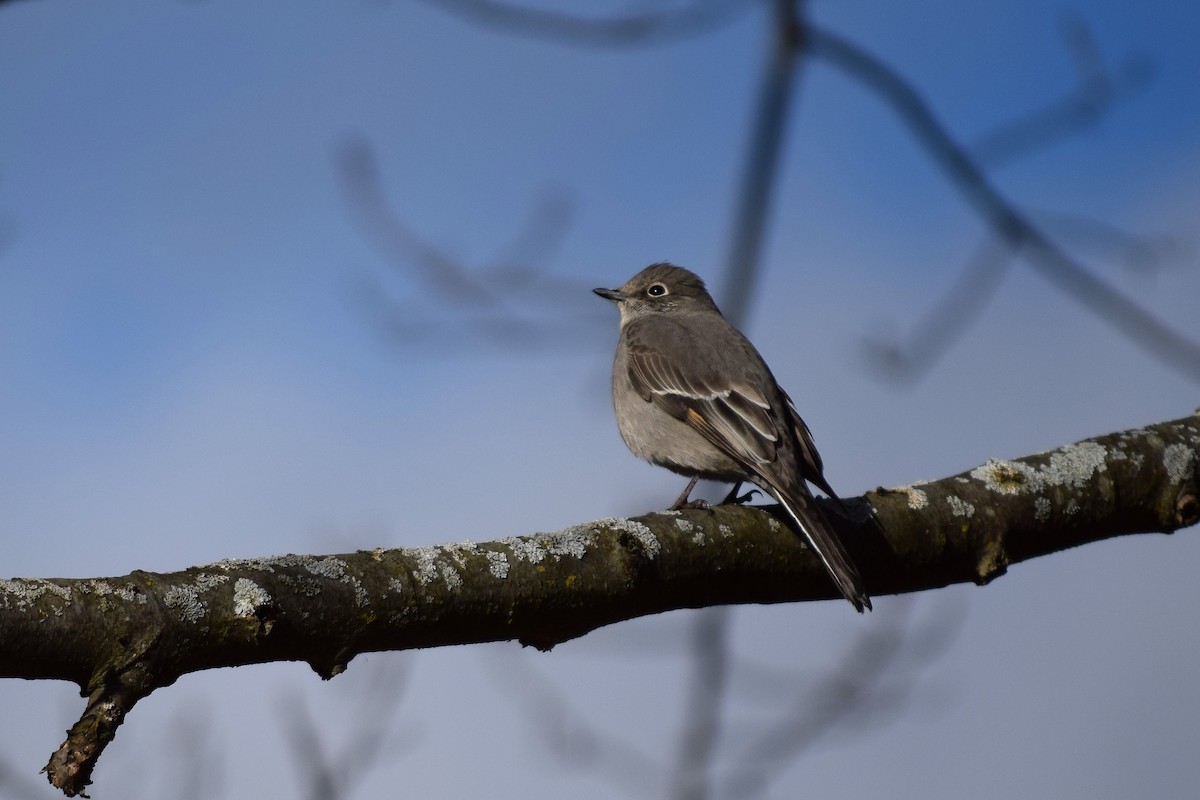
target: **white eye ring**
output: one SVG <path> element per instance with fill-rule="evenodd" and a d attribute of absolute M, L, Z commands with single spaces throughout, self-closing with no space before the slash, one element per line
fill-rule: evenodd
<path fill-rule="evenodd" d="M 655 283 L 646 290 L 648 295 L 652 297 L 657 297 L 665 295 L 668 293 L 667 288 L 661 283 Z"/>

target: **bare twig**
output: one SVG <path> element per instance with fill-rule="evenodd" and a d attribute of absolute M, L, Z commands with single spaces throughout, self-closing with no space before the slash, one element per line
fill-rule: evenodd
<path fill-rule="evenodd" d="M 995 167 L 1009 162 L 1094 126 L 1118 103 L 1136 95 L 1149 85 L 1154 75 L 1154 65 L 1146 58 L 1130 58 L 1121 63 L 1116 70 L 1109 70 L 1100 54 L 1086 21 L 1077 14 L 1068 14 L 1061 19 L 1060 30 L 1076 68 L 1076 85 L 1068 95 L 1014 121 L 997 127 L 979 138 L 969 149 L 979 163 Z"/>
<path fill-rule="evenodd" d="M 692 631 L 691 679 L 684 706 L 679 753 L 674 771 L 671 797 L 681 800 L 701 800 L 710 794 L 711 771 L 715 761 L 717 744 L 723 725 L 721 711 L 728 692 L 729 664 L 731 657 L 729 640 L 730 610 L 727 606 L 703 609 L 695 618 Z"/>
<path fill-rule="evenodd" d="M 1134 234 L 1105 221 L 1061 211 L 1036 211 L 1037 218 L 1060 239 L 1070 242 L 1074 248 L 1094 250 L 1098 258 L 1114 260 L 1127 272 L 1148 275 L 1164 270 L 1167 265 L 1179 265 L 1196 260 L 1197 244 L 1194 237 L 1174 233 Z"/>
<path fill-rule="evenodd" d="M 431 6 L 478 24 L 509 33 L 569 44 L 603 48 L 647 46 L 702 35 L 725 25 L 758 4 L 752 0 L 698 0 L 674 9 L 606 18 L 590 18 L 491 0 L 424 0 Z"/>
<path fill-rule="evenodd" d="M 327 731 L 307 709 L 300 694 L 292 693 L 281 703 L 281 712 L 285 719 L 283 729 L 288 737 L 298 770 L 304 777 L 302 784 L 308 800 L 344 800 L 352 795 L 354 784 L 369 775 L 371 767 L 386 754 L 393 758 L 396 754 L 394 728 L 398 719 L 397 710 L 406 693 L 409 673 L 406 661 L 399 670 L 394 660 L 380 662 L 357 689 L 357 707 L 351 717 L 353 721 L 350 734 L 340 747 L 330 748 L 324 740 L 328 735 Z"/>
<path fill-rule="evenodd" d="M 360 137 L 348 137 L 337 152 L 340 172 L 344 178 L 343 184 L 355 210 L 364 223 L 367 230 L 389 256 L 408 255 L 404 262 L 413 269 L 413 276 L 439 295 L 459 305 L 472 306 L 494 306 L 500 303 L 501 298 L 441 251 L 425 242 L 403 223 L 397 215 L 390 213 L 379 178 L 374 152 L 367 141 Z"/>
<path fill-rule="evenodd" d="M 591 285 L 560 278 L 539 267 L 561 243 L 573 212 L 568 194 L 560 191 L 547 194 L 531 212 L 529 220 L 496 260 L 479 268 L 470 268 L 423 239 L 392 210 L 385 196 L 372 146 L 364 137 L 348 137 L 336 153 L 338 170 L 355 218 L 384 257 L 421 288 L 418 300 L 406 303 L 394 302 L 381 282 L 367 278 L 359 299 L 387 333 L 404 342 L 449 349 L 461 343 L 495 343 L 507 347 L 558 347 L 579 341 L 570 335 L 580 317 L 594 316 L 599 321 L 604 310 L 589 302 Z"/>
<path fill-rule="evenodd" d="M 779 163 L 805 43 L 796 0 L 772 0 L 773 14 L 771 31 L 772 45 L 767 70 L 760 85 L 752 135 L 734 213 L 734 228 L 726 260 L 725 283 L 720 299 L 724 314 L 735 324 L 745 324 L 751 290 L 756 285 L 770 202 L 775 184 L 779 176 Z"/>
<path fill-rule="evenodd" d="M 983 307 L 994 294 L 1012 261 L 1012 250 L 991 236 L 985 236 L 965 269 L 947 292 L 919 320 L 904 346 L 898 344 L 895 336 L 875 337 L 866 342 L 866 354 L 883 374 L 897 380 L 912 381 L 920 377 L 955 342 L 959 340 L 966 329 L 979 315 Z"/>
<path fill-rule="evenodd" d="M 1164 364 L 1189 379 L 1200 382 L 1200 346 L 1148 312 L 1072 258 L 992 186 L 991 182 L 963 147 L 956 142 L 919 93 L 893 70 L 869 53 L 836 34 L 813 26 L 807 30 L 811 52 L 840 68 L 877 93 L 907 123 L 915 136 L 1000 238 L 1025 257 L 1030 266 L 1078 302 L 1096 314 Z"/>
<path fill-rule="evenodd" d="M 587 715 L 574 705 L 566 694 L 555 687 L 546 676 L 538 674 L 528 662 L 510 651 L 493 651 L 491 662 L 494 667 L 487 673 L 503 685 L 505 695 L 514 697 L 516 708 L 527 717 L 532 728 L 545 747 L 561 762 L 602 776 L 618 785 L 626 796 L 648 793 L 662 767 L 652 758 L 629 744 L 626 736 L 606 734 L 589 723 Z"/>
<path fill-rule="evenodd" d="M 824 671 L 821 676 L 796 688 L 794 680 L 781 679 L 771 692 L 776 699 L 773 721 L 752 723 L 756 731 L 745 736 L 740 751 L 720 782 L 723 797 L 748 798 L 763 794 L 779 771 L 836 731 L 878 730 L 881 725 L 899 718 L 899 710 L 916 689 L 925 671 L 940 657 L 962 629 L 966 617 L 964 608 L 958 603 L 942 603 L 919 625 L 911 620 L 912 600 L 894 605 L 900 615 L 887 623 L 861 633 L 835 666 Z M 789 703 L 779 700 L 791 693 L 795 698 Z"/>

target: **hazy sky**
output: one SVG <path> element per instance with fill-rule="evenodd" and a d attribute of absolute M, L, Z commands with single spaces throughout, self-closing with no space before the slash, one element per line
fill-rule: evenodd
<path fill-rule="evenodd" d="M 619 441 L 606 393 L 617 314 L 588 289 L 619 284 L 650 261 L 669 259 L 698 271 L 720 290 L 756 88 L 767 55 L 766 13 L 755 7 L 711 33 L 648 47 L 584 48 L 475 27 L 429 3 L 28 1 L 0 4 L 0 533 L 5 545 L 0 576 L 102 576 L 186 567 L 232 557 L 493 539 L 666 506 L 682 487 L 678 477 L 635 461 Z M 844 602 L 735 609 L 736 665 L 721 767 L 781 708 L 800 721 L 821 714 L 820 683 L 864 635 L 895 633 L 900 652 L 864 707 L 773 776 L 764 797 L 1181 797 L 1200 785 L 1196 532 L 1104 542 L 1014 567 L 994 584 L 877 600 L 875 613 L 859 619 Z M 831 482 L 843 495 L 949 474 L 1103 433 L 1183 416 L 1200 404 L 1198 388 L 1016 261 L 984 313 L 915 384 L 886 381 L 863 355 L 867 339 L 905 337 L 950 286 L 980 243 L 983 226 L 885 106 L 844 75 L 817 61 L 805 66 L 788 132 L 759 280 L 746 327 L 814 431 Z M 383 759 L 356 782 L 353 797 L 663 797 L 676 751 L 692 614 L 677 613 L 615 626 L 541 655 L 509 644 L 361 658 L 330 684 L 298 664 L 192 674 L 140 704 L 99 764 L 93 798 L 303 796 L 304 774 L 286 733 L 301 703 L 324 730 L 329 753 L 347 746 L 370 708 L 396 701 Z M 1188 3 L 1098 3 L 1085 6 L 1098 52 L 1115 72 L 1148 79 L 1091 128 L 995 169 L 995 182 L 1093 271 L 1196 340 L 1200 212 L 1199 9 Z M 1064 10 L 1040 3 L 813 3 L 813 20 L 871 49 L 918 86 L 953 133 L 967 144 L 1068 94 L 1076 74 L 1059 30 Z M 415 253 L 382 249 L 343 181 L 346 149 L 367 145 L 396 220 L 457 264 L 481 271 L 529 257 L 542 272 L 488 307 L 453 302 L 421 278 Z M 37 773 L 83 706 L 70 685 L 0 682 L 0 777 L 0 797 L 54 797 Z M 565 730 L 592 729 L 621 743 L 617 762 L 563 759 L 539 739 L 531 683 L 566 698 Z M 1129 264 L 1096 222 L 1175 248 L 1155 265 Z M 936 659 L 918 656 L 934 629 L 953 632 Z M 589 5 L 597 16 L 640 4 Z"/>

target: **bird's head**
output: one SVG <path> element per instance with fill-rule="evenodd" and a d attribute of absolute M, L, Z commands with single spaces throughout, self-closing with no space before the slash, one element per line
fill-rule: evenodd
<path fill-rule="evenodd" d="M 593 290 L 596 294 L 617 304 L 621 314 L 622 324 L 653 314 L 671 314 L 690 308 L 707 307 L 715 309 L 715 304 L 700 277 L 688 270 L 662 261 L 648 266 L 619 288 L 615 289 L 598 288 Z"/>

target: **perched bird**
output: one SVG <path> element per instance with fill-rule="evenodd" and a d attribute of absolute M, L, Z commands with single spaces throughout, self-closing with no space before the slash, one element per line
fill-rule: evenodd
<path fill-rule="evenodd" d="M 595 288 L 594 293 L 617 304 L 620 314 L 620 334 L 614 361 L 612 387 L 614 408 L 621 436 L 634 455 L 693 479 L 673 507 L 687 506 L 689 493 L 700 478 L 729 482 L 751 481 L 772 495 L 785 508 L 846 599 L 859 611 L 872 606 L 855 566 L 815 502 L 807 481 L 837 500 L 823 473 L 823 466 L 809 430 L 753 345 L 722 316 L 701 279 L 689 270 L 659 262 L 644 269 L 618 289 Z"/>

